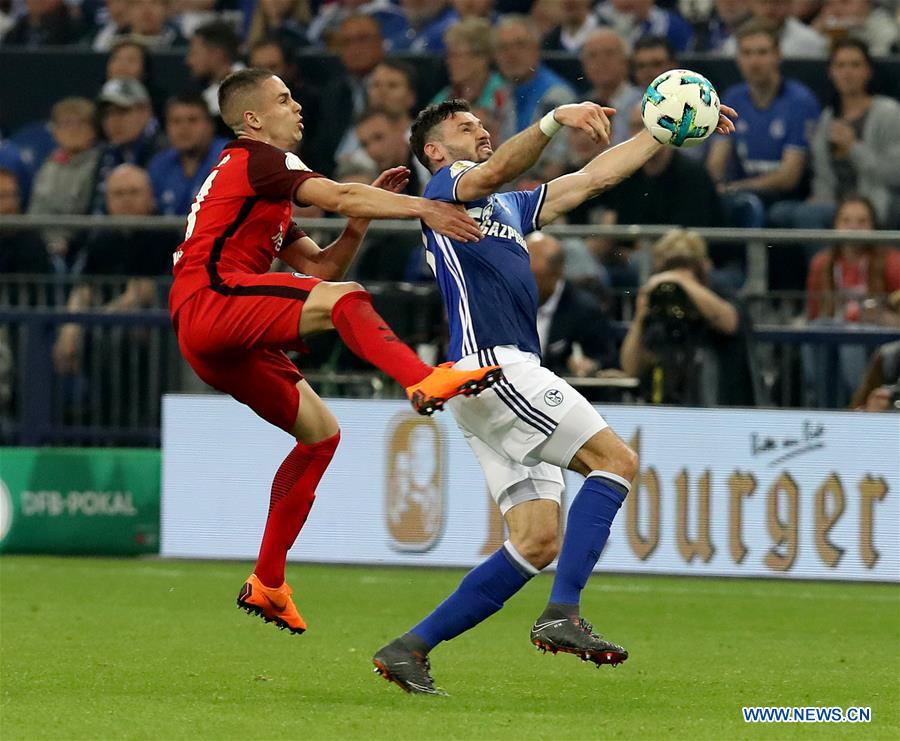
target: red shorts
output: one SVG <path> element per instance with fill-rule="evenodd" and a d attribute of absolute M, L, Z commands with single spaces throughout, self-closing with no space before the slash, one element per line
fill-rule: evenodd
<path fill-rule="evenodd" d="M 304 349 L 299 334 L 299 322 L 305 300 L 321 279 L 294 273 L 268 273 L 264 274 L 225 274 L 219 288 L 204 287 L 186 300 L 176 312 L 173 321 L 182 353 L 196 373 L 204 382 L 246 404 L 265 420 L 289 432 L 295 424 L 300 400 L 296 384 L 304 377 L 283 351 Z"/>

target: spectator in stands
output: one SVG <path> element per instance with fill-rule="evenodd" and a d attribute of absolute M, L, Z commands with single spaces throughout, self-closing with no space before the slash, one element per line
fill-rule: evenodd
<path fill-rule="evenodd" d="M 535 24 L 526 16 L 510 14 L 501 18 L 494 30 L 493 45 L 497 66 L 507 85 L 501 112 L 501 140 L 505 140 L 522 130 L 557 106 L 574 101 L 576 96 L 570 84 L 541 62 L 541 39 Z M 554 141 L 547 149 L 554 146 Z"/>
<path fill-rule="evenodd" d="M 333 0 L 321 4 L 309 27 L 308 36 L 310 43 L 338 49 L 339 43 L 337 36 L 340 26 L 346 18 L 352 15 L 365 15 L 373 17 L 378 23 L 383 38 L 390 38 L 403 32 L 409 25 L 401 9 L 390 0 Z"/>
<path fill-rule="evenodd" d="M 247 39 L 247 45 L 252 47 L 266 40 L 273 40 L 285 48 L 293 51 L 308 44 L 308 26 L 312 18 L 309 0 L 259 0 L 253 14 Z"/>
<path fill-rule="evenodd" d="M 179 241 L 179 236 L 175 234 L 126 229 L 113 231 L 97 231 L 87 236 L 84 247 L 87 257 L 83 273 L 89 275 L 129 276 L 124 292 L 103 306 L 104 310 L 112 312 L 130 311 L 158 305 L 159 299 L 153 278 L 170 274 L 172 254 Z M 110 173 L 106 193 L 106 212 L 112 216 L 149 216 L 155 212 L 150 180 L 146 172 L 136 165 L 124 164 L 117 167 Z M 76 374 L 80 371 L 83 330 L 81 326 L 75 323 L 63 325 L 53 351 L 54 362 L 60 374 Z M 69 311 L 81 311 L 92 308 L 98 300 L 89 284 L 85 283 L 74 288 L 67 303 Z"/>
<path fill-rule="evenodd" d="M 491 28 L 489 22 L 482 18 L 469 17 L 462 20 L 448 29 L 445 35 L 446 55 L 446 66 L 450 85 L 444 88 L 430 101 L 433 105 L 449 99 L 458 98 L 467 100 L 475 107 L 490 110 L 496 114 L 501 109 L 504 84 L 503 78 L 496 72 L 491 69 L 492 51 L 491 44 Z"/>
<path fill-rule="evenodd" d="M 612 119 L 612 130 L 611 145 L 619 144 L 631 136 L 629 113 L 641 100 L 644 90 L 630 83 L 628 76 L 628 52 L 625 42 L 617 33 L 610 29 L 599 29 L 592 32 L 584 42 L 580 58 L 584 75 L 591 86 L 588 98 L 596 102 L 616 109 L 618 113 Z"/>
<path fill-rule="evenodd" d="M 111 51 L 116 40 L 127 32 L 130 22 L 130 0 L 106 0 L 105 7 L 106 11 L 104 23 L 95 33 L 90 43 L 93 50 L 99 52 Z M 138 75 L 132 75 L 135 79 L 139 79 Z"/>
<path fill-rule="evenodd" d="M 770 25 L 775 31 L 782 56 L 787 59 L 800 58 L 824 58 L 827 53 L 827 40 L 811 27 L 807 26 L 791 15 L 791 3 L 786 0 L 748 0 L 753 19 L 759 23 Z M 722 45 L 723 53 L 731 57 L 738 54 L 738 37 L 732 36 Z"/>
<path fill-rule="evenodd" d="M 527 13 L 542 39 L 560 25 L 562 21 L 562 9 L 560 0 L 534 0 L 530 3 L 526 0 L 520 2 L 500 0 L 499 12 L 501 16 L 510 13 Z"/>
<path fill-rule="evenodd" d="M 438 53 L 444 51 L 444 35 L 448 28 L 458 20 L 458 15 L 448 0 L 398 0 L 408 24 L 404 30 L 386 38 L 392 51 L 408 50 L 416 52 Z"/>
<path fill-rule="evenodd" d="M 106 79 L 135 79 L 141 82 L 147 90 L 155 113 L 161 115 L 167 94 L 152 81 L 151 67 L 152 61 L 146 46 L 135 38 L 125 36 L 114 42 L 107 61 L 106 70 Z"/>
<path fill-rule="evenodd" d="M 93 102 L 84 98 L 73 97 L 63 99 L 53 106 L 51 116 L 51 130 L 58 147 L 37 172 L 27 213 L 41 215 L 74 215 L 87 213 L 90 205 L 93 185 L 100 154 L 97 142 L 96 108 Z M 45 230 L 43 237 L 58 272 L 67 272 L 76 257 L 68 251 L 71 233 L 65 230 Z"/>
<path fill-rule="evenodd" d="M 48 253 L 37 231 L 24 229 L 22 230 L 0 230 L 0 274 L 24 273 L 24 274 L 53 272 Z M 18 215 L 22 213 L 22 200 L 17 176 L 14 172 L 0 166 L 0 217 Z"/>
<path fill-rule="evenodd" d="M 526 239 L 531 266 L 538 292 L 537 328 L 541 347 L 542 364 L 558 375 L 594 376 L 598 370 L 615 362 L 612 338 L 602 307 L 592 296 L 565 279 L 566 254 L 560 241 L 548 234 L 538 231 L 530 234 Z"/>
<path fill-rule="evenodd" d="M 636 85 L 643 92 L 662 73 L 678 67 L 678 62 L 671 44 L 664 37 L 654 36 L 646 36 L 634 44 L 632 52 L 632 63 L 633 77 Z"/>
<path fill-rule="evenodd" d="M 267 69 L 280 78 L 290 90 L 293 98 L 301 104 L 304 121 L 304 140 L 314 141 L 318 131 L 320 91 L 301 76 L 297 65 L 289 51 L 276 41 L 264 40 L 251 47 L 248 57 L 250 66 Z"/>
<path fill-rule="evenodd" d="M 198 28 L 190 40 L 190 47 L 186 58 L 186 62 L 195 80 L 205 86 L 202 95 L 212 115 L 219 116 L 218 92 L 219 86 L 226 76 L 244 66 L 240 61 L 240 40 L 232 26 L 228 23 L 221 21 L 215 21 Z"/>
<path fill-rule="evenodd" d="M 404 192 L 411 195 L 420 195 L 431 176 L 413 155 L 408 143 L 408 135 L 409 123 L 407 119 L 391 115 L 382 110 L 372 109 L 363 114 L 356 122 L 355 130 L 358 141 L 369 157 L 375 164 L 379 172 L 393 167 L 404 166 L 410 170 L 409 183 Z"/>
<path fill-rule="evenodd" d="M 2 41 L 4 46 L 14 46 L 37 47 L 74 44 L 78 42 L 81 31 L 80 26 L 63 0 L 26 0 L 26 13 L 21 16 L 3 37 Z"/>
<path fill-rule="evenodd" d="M 333 75 L 322 89 L 321 108 L 317 123 L 318 133 L 304 153 L 312 169 L 327 175 L 331 174 L 335 165 L 335 156 L 347 135 L 352 129 L 353 120 L 366 109 L 366 80 L 373 70 L 384 58 L 384 42 L 378 21 L 373 17 L 361 14 L 346 16 L 335 35 L 339 57 L 344 69 L 343 74 Z"/>
<path fill-rule="evenodd" d="M 120 164 L 128 163 L 143 166 L 158 152 L 166 146 L 165 138 L 151 108 L 149 95 L 145 87 L 138 80 L 111 80 L 105 83 L 97 100 L 100 113 L 100 124 L 106 142 L 102 149 L 94 182 L 90 213 L 104 213 L 106 180 L 110 172 Z"/>
<path fill-rule="evenodd" d="M 881 221 L 894 226 L 900 218 L 900 141 L 897 134 L 900 129 L 900 106 L 895 99 L 868 93 L 868 84 L 872 76 L 872 62 L 864 43 L 852 37 L 836 43 L 830 58 L 829 75 L 837 92 L 835 104 L 825 109 L 812 137 L 812 196 L 809 202 L 776 204 L 772 209 L 771 218 L 773 226 L 788 228 L 827 228 L 831 223 L 837 202 L 847 194 L 858 193 L 872 201 Z"/>
<path fill-rule="evenodd" d="M 900 326 L 900 315 L 890 297 L 900 289 L 900 253 L 897 249 L 864 243 L 845 242 L 821 251 L 812 261 L 807 281 L 808 297 L 807 315 L 810 322 L 827 326 Z M 802 348 L 808 403 L 821 406 L 845 406 L 865 369 L 867 360 L 865 349 L 859 345 L 845 344 L 832 347 L 821 345 L 807 345 Z M 870 200 L 857 196 L 848 196 L 838 207 L 834 222 L 835 229 L 854 230 L 872 230 L 877 228 L 876 214 Z"/>
<path fill-rule="evenodd" d="M 183 94 L 170 99 L 166 106 L 165 127 L 167 138 L 171 146 L 151 159 L 147 167 L 159 213 L 165 215 L 187 215 L 199 189 L 216 163 L 227 140 L 215 137 L 215 125 L 203 98 L 192 94 Z"/>
<path fill-rule="evenodd" d="M 900 290 L 900 249 L 872 244 L 847 242 L 834 245 L 817 253 L 812 261 L 807 281 L 808 302 L 807 315 L 811 321 L 823 318 L 842 323 L 864 323 L 885 326 L 900 326 L 900 314 L 891 308 L 887 300 L 890 294 Z M 877 218 L 873 204 L 863 196 L 848 195 L 836 210 L 833 227 L 838 230 L 873 230 L 877 228 Z"/>
<path fill-rule="evenodd" d="M 749 348 L 749 323 L 734 301 L 710 285 L 710 265 L 705 242 L 697 233 L 674 228 L 653 247 L 654 273 L 638 292 L 635 315 L 620 350 L 621 367 L 628 374 L 642 379 L 650 401 L 654 403 L 681 403 L 693 405 L 730 405 L 753 406 L 755 399 Z"/>
<path fill-rule="evenodd" d="M 14 174 L 17 179 L 18 191 L 23 203 L 27 203 L 33 176 L 33 172 L 22 156 L 20 148 L 13 142 L 0 136 L 0 168 Z"/>
<path fill-rule="evenodd" d="M 543 43 L 544 49 L 552 51 L 563 51 L 575 54 L 579 53 L 587 40 L 600 25 L 597 16 L 593 13 L 591 0 L 561 0 L 561 24 L 544 36 Z"/>
<path fill-rule="evenodd" d="M 871 0 L 827 0 L 821 13 L 817 16 L 812 25 L 818 32 L 834 41 L 839 41 L 849 35 L 866 43 L 871 54 L 878 57 L 889 55 L 896 44 L 900 35 L 897 22 L 885 8 L 874 7 Z"/>
<path fill-rule="evenodd" d="M 416 104 L 416 91 L 415 70 L 412 65 L 402 60 L 388 58 L 378 64 L 368 78 L 366 87 L 368 104 L 370 108 L 382 110 L 390 116 L 402 122 L 406 130 L 411 126 L 413 110 Z"/>
<path fill-rule="evenodd" d="M 687 49 L 692 37 L 692 29 L 689 23 L 675 11 L 659 8 L 654 0 L 603 0 L 597 7 L 597 14 L 602 23 L 612 27 L 632 46 L 640 39 L 647 36 L 659 36 L 665 38 L 676 52 L 682 52 Z"/>
<path fill-rule="evenodd" d="M 185 45 L 186 41 L 175 24 L 169 21 L 169 8 L 170 0 L 132 0 L 129 4 L 129 32 L 149 48 L 156 50 L 167 49 Z"/>
<path fill-rule="evenodd" d="M 714 5 L 708 17 L 694 24 L 694 36 L 689 49 L 694 52 L 719 54 L 723 52 L 723 48 L 727 39 L 731 38 L 739 27 L 752 16 L 745 0 L 715 0 Z"/>
<path fill-rule="evenodd" d="M 135 79 L 144 82 L 146 77 L 148 58 L 147 47 L 141 42 L 131 38 L 123 38 L 112 42 L 106 67 L 106 79 Z"/>
<path fill-rule="evenodd" d="M 872 412 L 900 412 L 897 400 L 900 393 L 900 340 L 881 345 L 874 354 L 861 384 L 854 393 L 850 406 L 854 409 Z M 897 296 L 897 303 L 900 310 L 900 296 Z"/>
<path fill-rule="evenodd" d="M 738 54 L 737 63 L 745 82 L 728 89 L 722 96 L 723 101 L 740 111 L 736 134 L 732 138 L 716 137 L 711 146 L 707 164 L 711 176 L 727 196 L 729 210 L 734 213 L 738 207 L 748 208 L 751 214 L 742 226 L 762 226 L 764 206 L 777 201 L 796 199 L 803 194 L 801 188 L 809 151 L 809 134 L 819 116 L 820 109 L 813 93 L 799 81 L 783 77 L 779 71 L 780 59 L 777 34 L 770 25 L 759 21 L 750 21 L 737 32 Z"/>

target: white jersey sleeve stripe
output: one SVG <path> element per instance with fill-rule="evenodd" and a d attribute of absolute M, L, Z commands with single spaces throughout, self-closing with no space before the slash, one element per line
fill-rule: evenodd
<path fill-rule="evenodd" d="M 468 340 L 469 350 L 470 354 L 476 352 L 478 348 L 468 297 L 468 287 L 465 279 L 465 275 L 461 265 L 460 265 L 458 256 L 448 238 L 441 235 L 435 235 L 438 240 L 442 242 L 448 256 L 450 264 L 447 268 L 451 268 L 457 276 L 462 289 L 461 294 L 466 321 L 463 327 L 464 333 Z"/>
<path fill-rule="evenodd" d="M 462 350 L 463 354 L 470 354 L 475 352 L 476 344 L 469 311 L 467 291 L 463 276 L 452 247 L 445 238 L 431 231 L 436 245 L 440 252 L 448 272 L 456 283 L 459 294 L 459 299 L 457 308 L 463 335 Z"/>
<path fill-rule="evenodd" d="M 539 217 L 546 198 L 547 184 L 545 183 L 540 186 L 541 191 L 539 195 L 539 199 L 533 215 L 532 224 L 532 229 L 536 232 L 539 228 Z"/>

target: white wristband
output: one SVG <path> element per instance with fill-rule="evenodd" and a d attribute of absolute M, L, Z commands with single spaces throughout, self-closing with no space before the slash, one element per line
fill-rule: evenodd
<path fill-rule="evenodd" d="M 552 138 L 563 126 L 554 118 L 555 108 L 543 116 L 540 120 L 539 127 L 543 134 L 550 138 Z"/>

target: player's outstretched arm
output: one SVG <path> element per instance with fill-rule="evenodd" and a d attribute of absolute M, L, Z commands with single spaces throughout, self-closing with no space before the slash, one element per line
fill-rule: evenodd
<path fill-rule="evenodd" d="M 562 176 L 548 183 L 545 201 L 540 213 L 539 225 L 544 226 L 589 199 L 614 186 L 632 174 L 646 163 L 663 146 L 654 140 L 648 131 L 644 130 L 625 142 L 601 153 L 577 172 Z M 722 134 L 730 134 L 735 130 L 731 118 L 738 116 L 734 110 L 723 105 L 719 125 L 716 130 Z"/>
<path fill-rule="evenodd" d="M 296 271 L 331 281 L 342 280 L 357 254 L 371 220 L 357 217 L 348 219 L 346 226 L 339 236 L 323 249 L 312 239 L 306 236 L 296 241 L 282 250 L 279 257 Z M 383 171 L 371 185 L 393 193 L 400 193 L 408 185 L 410 172 L 407 167 L 396 167 Z"/>
<path fill-rule="evenodd" d="M 586 132 L 593 141 L 605 145 L 609 143 L 611 128 L 609 118 L 616 110 L 588 102 L 558 106 L 539 122 L 533 124 L 504 143 L 484 162 L 461 175 L 456 186 L 457 198 L 463 202 L 477 200 L 495 192 L 504 185 L 516 179 L 534 165 L 552 138 L 561 127 L 577 128 Z"/>
<path fill-rule="evenodd" d="M 340 183 L 324 178 L 305 179 L 297 188 L 294 199 L 299 203 L 315 205 L 324 210 L 348 216 L 367 219 L 378 218 L 418 218 L 435 231 L 452 239 L 463 242 L 479 241 L 482 235 L 475 221 L 459 207 L 447 203 L 393 193 L 366 185 L 355 183 Z"/>

